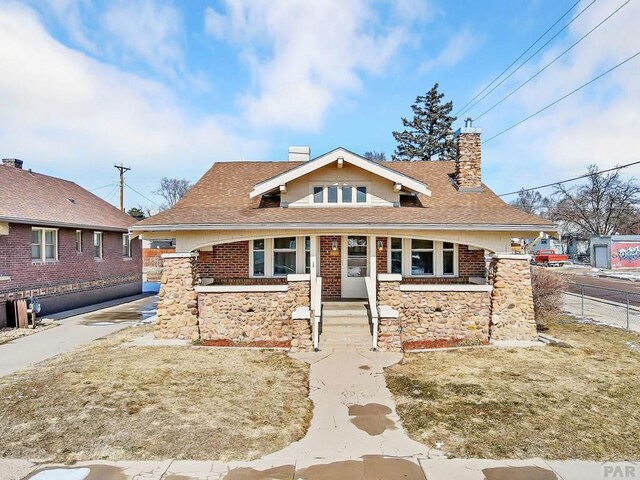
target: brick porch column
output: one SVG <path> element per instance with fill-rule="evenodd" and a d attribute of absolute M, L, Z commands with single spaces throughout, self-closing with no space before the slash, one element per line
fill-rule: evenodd
<path fill-rule="evenodd" d="M 533 304 L 529 258 L 525 255 L 503 254 L 495 254 L 491 263 L 489 275 L 490 282 L 493 286 L 492 299 L 492 317 L 491 338 L 495 340 L 535 340 L 537 336 Z"/>
<path fill-rule="evenodd" d="M 196 340 L 200 337 L 198 322 L 198 309 L 197 294 L 194 287 L 198 282 L 198 276 L 196 266 L 197 253 L 170 253 L 162 255 L 163 263 L 163 270 L 157 310 L 157 320 L 155 331 L 155 338 L 174 338 Z"/>

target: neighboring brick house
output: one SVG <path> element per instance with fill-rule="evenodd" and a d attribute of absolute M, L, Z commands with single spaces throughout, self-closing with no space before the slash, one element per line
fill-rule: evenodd
<path fill-rule="evenodd" d="M 294 349 L 322 348 L 323 303 L 330 299 L 360 298 L 370 307 L 370 347 L 396 351 L 432 345 L 487 342 L 491 339 L 531 339 L 536 337 L 528 256 L 511 254 L 511 238 L 557 231 L 552 223 L 507 205 L 481 182 L 480 129 L 466 126 L 457 133 L 458 156 L 456 161 L 408 162 L 372 162 L 341 147 L 311 160 L 309 147 L 290 147 L 289 162 L 217 162 L 176 206 L 133 226 L 130 231 L 147 239 L 176 237 L 176 253 L 165 255 L 155 336 L 198 339 L 215 344 L 262 345 L 289 345 Z M 487 269 L 486 253 L 492 261 Z"/>
<path fill-rule="evenodd" d="M 141 293 L 141 249 L 139 240 L 129 241 L 128 228 L 137 221 L 108 203 L 72 182 L 23 169 L 21 160 L 5 158 L 0 168 L 0 326 L 6 321 L 7 302 L 36 295 L 41 303 L 43 314 Z"/>

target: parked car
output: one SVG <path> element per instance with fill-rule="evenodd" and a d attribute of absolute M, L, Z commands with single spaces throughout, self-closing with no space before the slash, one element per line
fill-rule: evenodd
<path fill-rule="evenodd" d="M 563 266 L 568 260 L 568 256 L 563 254 L 557 254 L 555 250 L 549 249 L 542 249 L 537 252 L 533 258 L 532 262 L 536 265 L 547 266 Z"/>

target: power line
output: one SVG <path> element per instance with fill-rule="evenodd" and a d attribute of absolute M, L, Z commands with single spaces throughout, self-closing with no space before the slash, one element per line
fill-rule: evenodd
<path fill-rule="evenodd" d="M 578 0 L 541 35 L 523 52 L 507 67 L 485 87 L 460 109 L 453 115 L 456 116 L 477 98 L 489 88 L 495 82 L 503 75 L 514 65 L 550 31 L 568 14 L 581 2 Z"/>
<path fill-rule="evenodd" d="M 478 116 L 473 119 L 478 120 L 510 97 L 543 72 L 550 66 L 567 53 L 598 28 L 609 20 L 614 15 L 630 2 L 632 0 L 628 0 L 620 6 L 603 20 L 564 51 L 523 83 L 488 109 Z"/>
<path fill-rule="evenodd" d="M 158 207 L 159 208 L 161 208 L 161 205 L 160 205 L 135 189 L 125 182 L 125 184 L 124 185 L 148 201 L 152 203 Z"/>
<path fill-rule="evenodd" d="M 640 55 L 640 50 L 633 55 L 602 73 L 584 84 L 580 86 L 539 110 L 509 127 L 486 140 L 482 142 L 484 144 L 507 132 L 555 105 L 572 95 L 616 69 L 630 61 L 639 55 Z"/>
<path fill-rule="evenodd" d="M 472 109 L 485 98 L 512 76 L 549 44 L 561 33 L 566 29 L 576 20 L 589 8 L 594 4 L 596 0 L 591 0 L 593 1 L 583 9 L 561 29 L 557 32 L 546 42 L 531 55 L 514 70 L 510 73 L 492 88 L 465 110 L 460 113 L 463 114 Z"/>
<path fill-rule="evenodd" d="M 635 165 L 640 164 L 640 161 L 636 161 L 631 163 L 592 173 L 583 174 L 583 175 L 565 180 L 555 182 L 535 187 L 520 190 L 502 194 L 498 195 L 500 197 L 513 195 L 522 192 L 527 192 L 541 189 L 570 182 L 577 180 L 618 170 L 629 167 Z"/>
<path fill-rule="evenodd" d="M 104 197 L 105 201 L 110 202 L 111 199 L 118 189 L 118 185 L 116 184 L 115 184 L 113 189 Z"/>
<path fill-rule="evenodd" d="M 114 185 L 113 181 L 112 183 L 98 187 L 88 190 L 90 192 L 96 191 L 104 188 L 113 186 Z"/>

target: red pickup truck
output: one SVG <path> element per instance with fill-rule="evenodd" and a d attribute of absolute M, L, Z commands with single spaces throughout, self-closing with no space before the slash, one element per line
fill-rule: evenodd
<path fill-rule="evenodd" d="M 536 252 L 533 259 L 533 263 L 536 265 L 549 266 L 563 266 L 568 260 L 568 256 L 561 254 L 556 254 L 555 250 L 549 249 L 544 249 Z"/>

